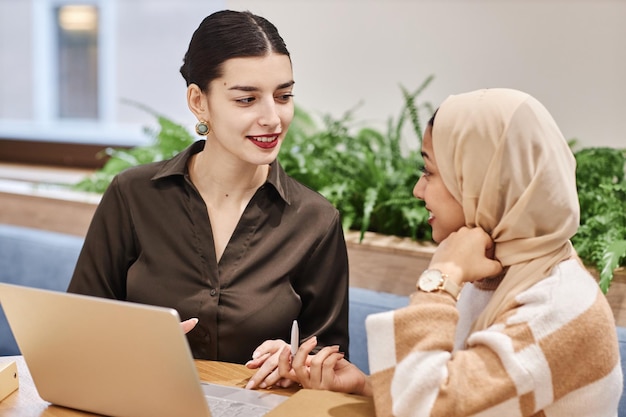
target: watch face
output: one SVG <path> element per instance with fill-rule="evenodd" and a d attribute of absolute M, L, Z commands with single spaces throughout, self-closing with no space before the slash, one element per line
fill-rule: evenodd
<path fill-rule="evenodd" d="M 439 286 L 442 280 L 442 273 L 437 270 L 426 270 L 421 276 L 419 280 L 419 288 L 424 291 L 430 292 L 436 290 Z"/>

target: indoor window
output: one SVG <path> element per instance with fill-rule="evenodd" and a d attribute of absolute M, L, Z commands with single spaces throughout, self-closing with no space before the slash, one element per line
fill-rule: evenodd
<path fill-rule="evenodd" d="M 58 65 L 57 69 L 58 87 L 58 117 L 62 119 L 98 119 L 98 8 L 92 5 L 64 5 L 56 8 L 57 44 L 56 52 Z"/>

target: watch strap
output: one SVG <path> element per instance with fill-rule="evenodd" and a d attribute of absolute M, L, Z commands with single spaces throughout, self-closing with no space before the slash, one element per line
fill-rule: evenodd
<path fill-rule="evenodd" d="M 442 274 L 443 278 L 443 280 L 439 287 L 439 289 L 444 291 L 448 293 L 456 300 L 458 300 L 460 294 L 461 288 L 460 286 L 459 286 L 451 280 L 450 280 L 448 276 L 444 274 Z"/>

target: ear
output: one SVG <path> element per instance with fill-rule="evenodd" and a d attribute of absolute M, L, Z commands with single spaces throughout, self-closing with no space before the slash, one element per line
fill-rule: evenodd
<path fill-rule="evenodd" d="M 201 90 L 198 85 L 194 84 L 189 84 L 187 91 L 187 99 L 188 107 L 198 120 L 208 121 L 209 117 L 207 97 Z"/>

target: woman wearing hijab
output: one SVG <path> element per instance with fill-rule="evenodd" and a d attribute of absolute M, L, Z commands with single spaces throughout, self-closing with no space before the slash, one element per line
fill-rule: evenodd
<path fill-rule="evenodd" d="M 369 316 L 366 322 L 371 377 L 367 377 L 345 359 L 337 347 L 328 347 L 308 358 L 316 340 L 304 342 L 292 361 L 284 350 L 279 365 L 281 376 L 299 381 L 304 387 L 335 390 L 374 396 L 377 416 L 615 416 L 623 384 L 613 315 L 597 284 L 578 259 L 570 241 L 578 228 L 579 212 L 575 176 L 575 159 L 554 120 L 542 104 L 524 92 L 508 89 L 486 89 L 448 97 L 431 120 L 423 140 L 424 173 L 414 188 L 414 195 L 426 202 L 434 239 L 439 245 L 427 270 L 419 277 L 409 307 Z"/>

